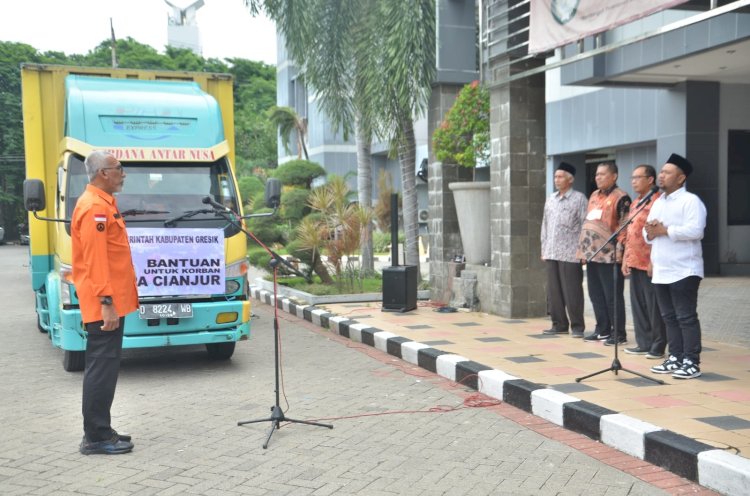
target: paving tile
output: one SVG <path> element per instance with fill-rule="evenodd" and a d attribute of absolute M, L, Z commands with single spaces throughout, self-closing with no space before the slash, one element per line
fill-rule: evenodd
<path fill-rule="evenodd" d="M 475 338 L 475 340 L 486 343 L 502 342 L 506 342 L 509 340 L 501 337 L 494 336 L 492 337 L 485 337 Z"/>
<path fill-rule="evenodd" d="M 431 346 L 449 345 L 454 344 L 453 342 L 445 340 L 435 340 L 433 341 L 422 341 L 424 345 L 425 344 Z"/>
<path fill-rule="evenodd" d="M 572 382 L 574 383 L 556 384 L 552 386 L 553 389 L 567 394 L 578 393 L 586 391 L 593 391 L 597 390 L 595 387 L 581 383 Z"/>
<path fill-rule="evenodd" d="M 409 325 L 403 326 L 409 329 L 416 330 L 426 329 L 430 329 L 434 327 L 430 325 L 419 324 L 417 325 Z"/>
<path fill-rule="evenodd" d="M 529 363 L 542 362 L 546 361 L 537 357 L 529 356 L 518 356 L 516 357 L 505 357 L 505 360 L 507 360 L 511 361 L 515 363 Z"/>
<path fill-rule="evenodd" d="M 741 402 L 746 402 L 750 401 L 750 390 L 746 389 L 740 390 L 728 390 L 712 392 L 707 393 L 714 397 L 732 401 Z"/>
<path fill-rule="evenodd" d="M 731 430 L 750 429 L 750 421 L 736 416 L 717 416 L 715 417 L 704 417 L 696 418 L 696 420 L 727 430 Z"/>
<path fill-rule="evenodd" d="M 590 352 L 575 352 L 573 353 L 566 353 L 567 356 L 578 359 L 603 358 L 605 356 L 603 355 L 598 353 Z"/>

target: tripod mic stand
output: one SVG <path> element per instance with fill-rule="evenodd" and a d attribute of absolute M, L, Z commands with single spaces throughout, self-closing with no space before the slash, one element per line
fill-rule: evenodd
<path fill-rule="evenodd" d="M 266 449 L 275 430 L 279 429 L 282 422 L 305 424 L 333 429 L 333 425 L 287 418 L 280 406 L 280 376 L 279 329 L 277 295 L 277 277 L 278 267 L 281 263 L 293 272 L 306 278 L 308 277 L 297 270 L 279 255 L 264 244 L 251 233 L 246 230 L 228 214 L 233 213 L 217 208 L 215 212 L 252 239 L 267 251 L 272 258 L 269 264 L 273 268 L 274 308 L 274 318 L 273 322 L 274 334 L 274 360 L 275 382 L 275 402 L 271 409 L 271 417 L 237 422 L 238 426 L 254 423 L 271 422 L 271 427 L 262 449 Z"/>
<path fill-rule="evenodd" d="M 665 384 L 661 380 L 653 378 L 632 370 L 623 367 L 619 359 L 618 354 L 619 341 L 617 321 L 617 287 L 618 267 L 616 263 L 617 249 L 617 237 L 635 218 L 646 206 L 649 202 L 644 202 L 637 211 L 624 222 L 610 237 L 606 242 L 587 259 L 587 264 L 610 243 L 614 244 L 613 255 L 615 261 L 612 265 L 613 277 L 612 289 L 613 295 L 613 303 L 614 307 L 612 323 L 613 327 L 611 336 L 614 342 L 614 357 L 611 365 L 607 368 L 575 379 L 576 383 L 587 379 L 606 372 L 612 371 L 617 375 L 620 370 L 624 371 L 659 384 Z"/>

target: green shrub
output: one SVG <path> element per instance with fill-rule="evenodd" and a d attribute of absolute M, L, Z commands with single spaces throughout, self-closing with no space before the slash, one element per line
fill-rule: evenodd
<path fill-rule="evenodd" d="M 325 169 L 319 164 L 305 160 L 292 160 L 280 166 L 273 172 L 273 176 L 281 181 L 284 186 L 292 186 L 303 187 L 309 189 L 313 180 L 326 175 Z"/>
<path fill-rule="evenodd" d="M 241 198 L 245 203 L 260 193 L 263 194 L 265 188 L 261 179 L 255 176 L 245 176 L 238 179 L 238 186 Z M 262 202 L 254 205 L 259 208 L 264 206 Z"/>
<path fill-rule="evenodd" d="M 275 216 L 269 216 L 265 217 L 253 218 L 247 220 L 247 229 L 253 234 L 262 242 L 267 245 L 283 242 L 284 241 L 283 232 L 283 226 L 278 224 L 278 218 Z M 271 212 L 271 209 L 262 209 L 258 210 L 255 210 L 255 213 L 260 213 Z"/>
<path fill-rule="evenodd" d="M 375 231 L 373 234 L 373 249 L 375 253 L 385 253 L 390 251 L 391 239 L 391 235 L 389 232 Z M 398 232 L 398 242 L 403 244 L 405 241 L 405 234 L 402 232 Z"/>
<path fill-rule="evenodd" d="M 295 223 L 299 222 L 303 217 L 311 212 L 311 208 L 307 205 L 307 201 L 310 191 L 306 189 L 298 188 L 293 188 L 281 194 L 281 215 L 283 219 Z"/>
<path fill-rule="evenodd" d="M 272 257 L 267 253 L 265 249 L 261 247 L 251 248 L 248 251 L 248 258 L 251 265 L 264 269 L 269 270 L 270 268 L 269 263 Z"/>

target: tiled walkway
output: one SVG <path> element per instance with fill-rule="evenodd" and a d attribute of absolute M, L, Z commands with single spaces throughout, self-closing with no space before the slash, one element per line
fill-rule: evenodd
<path fill-rule="evenodd" d="M 541 384 L 590 402 L 673 431 L 750 459 L 750 329 L 749 278 L 716 278 L 706 280 L 701 288 L 699 311 L 704 331 L 701 378 L 682 381 L 667 375 L 653 375 L 648 369 L 660 361 L 626 354 L 620 348 L 619 359 L 624 368 L 663 380 L 666 385 L 660 385 L 622 370 L 618 374 L 608 371 L 580 382 L 574 379 L 611 367 L 614 356 L 614 348 L 565 336 L 547 336 L 540 333 L 550 325 L 547 319 L 514 320 L 477 312 L 438 313 L 433 304 L 421 303 L 417 310 L 405 313 L 383 313 L 380 303 L 330 304 L 322 306 L 330 312 L 466 358 L 533 382 Z M 593 328 L 593 316 L 587 316 L 587 328 Z M 633 342 L 632 328 L 628 334 Z"/>

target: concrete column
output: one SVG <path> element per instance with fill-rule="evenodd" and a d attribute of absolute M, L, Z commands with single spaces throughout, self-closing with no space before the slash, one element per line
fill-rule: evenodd
<path fill-rule="evenodd" d="M 657 141 L 657 171 L 671 153 L 677 153 L 689 159 L 694 167 L 694 171 L 687 181 L 687 189 L 698 195 L 707 207 L 707 226 L 702 244 L 705 274 L 719 274 L 719 155 L 720 149 L 719 136 L 720 84 L 715 82 L 687 81 L 676 86 L 659 117 L 659 137 Z"/>
<path fill-rule="evenodd" d="M 491 89 L 491 131 L 492 157 L 490 177 L 492 186 L 491 199 L 492 285 L 492 313 L 514 318 L 543 316 L 546 312 L 545 276 L 540 258 L 540 233 L 545 197 L 546 140 L 545 135 L 545 77 L 543 73 Z M 509 67 L 499 67 L 508 61 L 507 56 L 491 60 L 492 81 L 503 80 L 509 73 Z M 538 60 L 512 64 L 514 72 L 533 68 L 543 63 Z"/>

